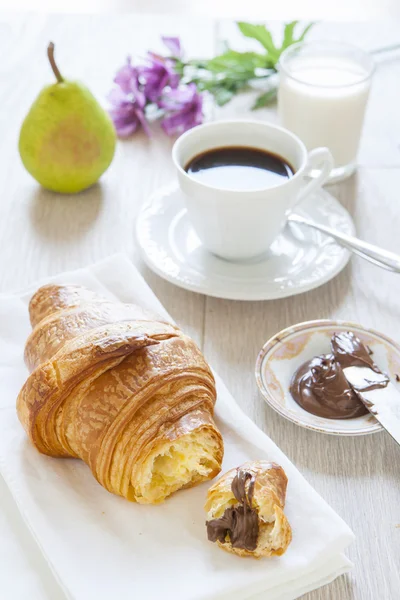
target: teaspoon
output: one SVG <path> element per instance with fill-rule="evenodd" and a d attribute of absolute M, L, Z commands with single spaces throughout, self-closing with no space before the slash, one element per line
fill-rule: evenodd
<path fill-rule="evenodd" d="M 392 252 L 388 251 L 370 243 L 361 240 L 355 237 L 341 232 L 324 225 L 316 223 L 295 213 L 291 213 L 288 217 L 289 223 L 294 223 L 315 229 L 327 235 L 337 241 L 341 245 L 356 254 L 368 261 L 376 265 L 393 272 L 400 273 L 400 256 Z"/>

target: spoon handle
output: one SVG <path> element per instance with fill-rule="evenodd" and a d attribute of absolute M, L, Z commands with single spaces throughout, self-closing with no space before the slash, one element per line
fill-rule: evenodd
<path fill-rule="evenodd" d="M 299 215 L 293 213 L 288 216 L 288 222 L 307 226 L 322 232 L 336 240 L 343 246 L 359 256 L 376 265 L 396 273 L 400 273 L 400 255 L 391 252 L 352 236 L 343 233 L 321 224 L 318 224 Z"/>

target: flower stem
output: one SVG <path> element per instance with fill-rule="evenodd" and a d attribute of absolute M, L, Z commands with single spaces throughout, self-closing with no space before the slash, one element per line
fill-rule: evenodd
<path fill-rule="evenodd" d="M 64 79 L 61 74 L 59 70 L 55 61 L 54 54 L 54 49 L 55 47 L 53 42 L 50 42 L 47 49 L 47 54 L 51 67 L 56 78 L 58 83 L 60 83 L 64 82 Z"/>

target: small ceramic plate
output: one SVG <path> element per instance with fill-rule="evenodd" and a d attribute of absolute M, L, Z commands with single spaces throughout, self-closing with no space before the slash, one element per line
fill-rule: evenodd
<path fill-rule="evenodd" d="M 197 236 L 188 218 L 183 197 L 176 183 L 158 190 L 145 204 L 138 215 L 136 226 L 136 236 L 143 259 L 152 270 L 168 281 L 186 289 L 215 297 L 238 300 L 265 300 L 281 298 L 305 292 L 325 283 L 337 275 L 348 262 L 349 252 L 321 233 L 296 225 L 288 226 L 275 241 L 268 252 L 260 258 L 244 262 L 232 262 L 221 259 L 205 250 Z M 323 189 L 316 194 L 306 198 L 296 210 L 299 214 L 348 234 L 354 234 L 354 225 L 349 214 L 334 197 Z"/>
<path fill-rule="evenodd" d="M 330 351 L 330 339 L 335 332 L 352 331 L 366 344 L 371 348 L 374 360 L 381 370 L 388 373 L 394 385 L 400 390 L 400 384 L 396 380 L 396 375 L 400 375 L 400 348 L 395 342 L 378 332 L 350 322 L 325 320 L 318 320 L 298 324 L 284 330 L 272 337 L 263 347 L 257 358 L 255 374 L 258 386 L 266 402 L 280 414 L 294 423 L 303 427 L 327 434 L 352 436 L 363 435 L 380 431 L 383 427 L 370 413 L 354 419 L 338 420 L 322 418 L 305 411 L 294 400 L 289 391 L 290 382 L 293 374 L 301 364 L 313 357 Z"/>

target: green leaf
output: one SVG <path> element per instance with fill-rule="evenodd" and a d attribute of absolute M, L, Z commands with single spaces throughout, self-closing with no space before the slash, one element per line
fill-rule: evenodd
<path fill-rule="evenodd" d="M 218 106 L 223 106 L 229 102 L 233 97 L 235 95 L 235 91 L 224 88 L 216 88 L 213 92 L 212 90 L 213 95 Z"/>
<path fill-rule="evenodd" d="M 267 51 L 271 58 L 271 59 L 276 60 L 279 56 L 279 51 L 275 45 L 271 34 L 264 25 L 258 24 L 252 24 L 244 22 L 238 22 L 237 24 L 242 34 L 247 37 L 257 40 Z"/>
<path fill-rule="evenodd" d="M 277 93 L 277 89 L 273 88 L 257 97 L 256 101 L 255 102 L 252 107 L 252 110 L 256 110 L 264 107 L 268 105 L 274 100 L 275 100 Z"/>
<path fill-rule="evenodd" d="M 207 60 L 206 60 L 193 59 L 184 64 L 184 66 L 193 67 L 199 69 L 207 69 L 207 65 L 209 61 Z"/>
<path fill-rule="evenodd" d="M 315 24 L 315 22 L 310 22 L 304 29 L 301 35 L 297 38 L 296 42 L 302 42 L 310 30 Z"/>
<path fill-rule="evenodd" d="M 285 49 L 294 43 L 294 30 L 299 21 L 296 20 L 285 24 L 284 31 L 283 40 L 281 48 L 281 51 Z"/>
<path fill-rule="evenodd" d="M 185 63 L 184 63 L 180 60 L 177 59 L 175 62 L 174 67 L 174 71 L 181 76 L 183 76 L 185 67 Z"/>
<path fill-rule="evenodd" d="M 315 22 L 311 22 L 306 25 L 302 33 L 296 38 L 294 34 L 294 31 L 299 22 L 300 21 L 295 20 L 286 24 L 284 30 L 284 35 L 281 50 L 282 51 L 294 43 L 298 43 L 303 41 L 310 30 L 314 26 Z"/>
<path fill-rule="evenodd" d="M 282 46 L 279 50 L 279 55 L 287 48 L 293 44 L 298 43 L 303 41 L 308 33 L 315 23 L 311 22 L 306 25 L 302 33 L 297 38 L 295 35 L 295 30 L 299 22 L 298 20 L 295 20 L 285 24 L 283 38 Z"/>
<path fill-rule="evenodd" d="M 229 50 L 225 53 L 215 57 L 207 62 L 207 69 L 215 73 L 218 72 L 223 72 L 227 70 L 242 70 L 251 71 L 258 67 L 265 68 L 268 63 L 265 56 L 254 52 L 238 52 L 233 50 Z"/>

